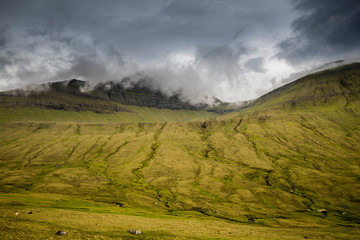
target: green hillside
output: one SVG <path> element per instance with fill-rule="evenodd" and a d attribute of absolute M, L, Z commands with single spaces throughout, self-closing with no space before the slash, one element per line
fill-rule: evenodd
<path fill-rule="evenodd" d="M 34 239 L 55 237 L 55 231 L 63 230 L 69 233 L 61 238 L 74 239 L 315 239 L 359 239 L 360 213 L 360 112 L 359 106 L 360 64 L 356 63 L 334 69 L 312 74 L 264 95 L 244 110 L 214 118 L 215 114 L 199 111 L 158 109 L 126 105 L 121 106 L 129 110 L 109 114 L 84 111 L 59 110 L 18 106 L 14 109 L 5 106 L 1 109 L 0 168 L 0 222 L 2 235 L 7 239 Z M 127 233 L 127 229 L 140 229 L 144 232 L 138 236 Z M 207 118 L 207 120 L 190 121 L 197 118 Z"/>
<path fill-rule="evenodd" d="M 354 111 L 354 113 L 359 114 L 360 113 L 358 104 L 360 93 L 360 62 L 342 66 L 336 68 L 314 73 L 306 76 L 266 94 L 261 97 L 252 103 L 249 108 L 249 112 L 254 112 L 295 111 L 326 111 L 331 110 L 329 107 L 334 109 L 339 108 L 344 108 L 348 111 Z"/>
<path fill-rule="evenodd" d="M 125 110 L 106 114 L 89 111 L 70 111 L 58 110 L 35 107 L 0 108 L 0 122 L 4 123 L 11 122 L 68 122 L 91 123 L 89 122 L 98 123 L 124 123 L 143 122 L 141 123 L 150 122 L 178 122 L 191 121 L 216 117 L 218 114 L 212 112 L 189 110 L 180 110 L 162 109 L 137 106 L 121 105 Z"/>

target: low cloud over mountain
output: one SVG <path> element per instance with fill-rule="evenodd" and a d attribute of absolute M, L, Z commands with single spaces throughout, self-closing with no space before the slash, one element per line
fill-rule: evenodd
<path fill-rule="evenodd" d="M 180 93 L 183 98 L 196 102 L 205 100 L 210 96 L 215 96 L 225 101 L 235 101 L 252 99 L 304 73 L 325 63 L 341 59 L 355 59 L 359 56 L 360 46 L 358 39 L 360 35 L 359 23 L 360 3 L 352 0 L 338 1 L 290 1 L 286 0 L 268 1 L 262 0 L 250 1 L 213 1 L 209 0 L 197 1 L 94 1 L 47 1 L 43 0 L 29 1 L 19 0 L 13 1 L 5 0 L 0 3 L 0 91 L 25 86 L 29 84 L 75 78 L 87 80 L 93 84 L 100 82 L 115 81 L 128 77 L 135 82 L 144 77 L 152 79 L 154 87 L 169 95 L 175 92 Z"/>

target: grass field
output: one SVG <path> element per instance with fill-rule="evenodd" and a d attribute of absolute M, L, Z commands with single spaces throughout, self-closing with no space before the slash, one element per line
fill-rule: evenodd
<path fill-rule="evenodd" d="M 15 122 L 80 122 L 111 123 L 147 122 L 180 122 L 193 121 L 201 119 L 213 118 L 219 115 L 214 113 L 203 111 L 181 110 L 162 109 L 136 106 L 125 106 L 127 111 L 109 113 L 107 114 L 95 113 L 91 111 L 65 111 L 33 107 L 19 108 L 1 108 L 0 115 L 0 123 L 17 121 Z"/>
<path fill-rule="evenodd" d="M 321 98 L 309 82 L 317 78 L 312 75 L 309 80 L 301 80 L 299 85 L 294 84 L 260 100 L 243 111 L 220 116 L 210 113 L 133 107 L 143 119 L 122 113 L 102 114 L 33 108 L 1 109 L 0 137 L 0 222 L 2 239 L 54 239 L 59 237 L 70 239 L 302 239 L 359 239 L 360 213 L 360 118 L 359 91 L 352 85 L 351 90 L 342 89 L 342 94 L 324 93 Z M 302 93 L 291 97 L 288 93 L 305 85 Z M 143 234 L 136 236 L 126 231 L 133 228 L 142 230 Z M 318 85 L 325 84 L 339 92 L 332 81 L 320 81 Z M 56 236 L 55 231 L 67 231 L 66 236 Z M 350 75 L 356 76 L 357 72 L 352 69 Z M 325 208 L 327 213 L 318 211 Z"/>
<path fill-rule="evenodd" d="M 12 208 L 3 206 L 8 214 L 13 214 L 34 192 L 39 200 L 25 204 L 26 208 L 39 208 L 41 197 L 51 193 L 67 198 L 79 199 L 79 206 L 73 205 L 70 209 L 75 215 L 80 214 L 84 198 L 89 202 L 90 209 L 95 202 L 106 203 L 116 207 L 116 203 L 125 204 L 114 218 L 121 218 L 121 211 L 139 211 L 158 212 L 159 221 L 168 222 L 160 216 L 173 216 L 175 222 L 184 220 L 184 215 L 192 213 L 195 218 L 210 219 L 213 224 L 228 224 L 247 229 L 249 224 L 264 227 L 301 227 L 305 229 L 320 229 L 328 227 L 344 228 L 341 232 L 349 234 L 359 226 L 360 168 L 359 164 L 360 132 L 357 117 L 345 112 L 325 115 L 321 113 L 270 115 L 265 121 L 260 117 L 250 116 L 240 119 L 182 123 L 141 123 L 123 124 L 101 123 L 13 123 L 1 124 L 2 139 L 0 144 L 1 158 L 0 186 L 3 200 L 11 196 L 19 204 L 12 204 Z M 324 208 L 328 210 L 327 218 L 317 211 Z M 165 237 L 187 237 L 173 233 Z M 142 223 L 137 228 L 147 229 Z M 47 209 L 61 215 L 58 210 Z M 256 222 L 247 223 L 252 217 Z"/>
<path fill-rule="evenodd" d="M 344 228 L 324 219 L 310 219 L 302 224 L 296 226 L 286 223 L 287 219 L 277 219 L 282 226 L 270 227 L 259 224 L 239 223 L 221 220 L 213 217 L 206 217 L 195 212 L 170 213 L 166 211 L 118 207 L 114 204 L 104 203 L 61 195 L 49 194 L 23 193 L 19 194 L 0 194 L 0 208 L 1 216 L 0 221 L 1 239 L 133 239 L 307 239 L 356 239 L 359 234 L 359 230 L 355 228 Z M 136 236 L 127 232 L 128 229 L 141 229 L 143 234 Z M 62 230 L 68 234 L 56 237 L 55 232 Z M 15 216 L 14 211 L 18 211 L 19 215 Z"/>

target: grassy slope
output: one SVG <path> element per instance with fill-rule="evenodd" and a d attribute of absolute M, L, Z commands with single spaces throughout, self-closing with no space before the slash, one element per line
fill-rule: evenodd
<path fill-rule="evenodd" d="M 21 194 L 12 194 L 0 195 L 1 206 L 0 211 L 0 230 L 2 239 L 130 239 L 287 239 L 291 240 L 308 238 L 313 239 L 355 239 L 354 234 L 359 233 L 357 229 L 346 231 L 343 227 L 333 226 L 329 228 L 322 226 L 313 227 L 312 222 L 307 223 L 312 227 L 301 227 L 295 228 L 281 227 L 271 228 L 255 224 L 242 224 L 219 220 L 212 218 L 199 216 L 191 212 L 184 213 L 181 217 L 161 212 L 149 211 L 142 209 L 119 208 L 113 205 L 88 201 L 81 201 L 67 196 L 50 194 L 38 194 L 32 193 L 25 196 Z M 127 229 L 141 229 L 144 234 L 137 236 L 127 233 Z M 55 236 L 54 233 L 60 229 L 67 232 L 65 236 Z M 14 208 L 19 212 L 18 216 L 14 216 Z M 28 214 L 31 210 L 32 214 Z"/>
<path fill-rule="evenodd" d="M 22 121 L 29 122 L 27 121 L 42 122 L 82 122 L 115 123 L 144 122 L 177 122 L 191 121 L 215 117 L 217 116 L 217 114 L 204 111 L 178 110 L 163 109 L 134 106 L 124 106 L 128 111 L 110 113 L 106 114 L 95 113 L 90 111 L 68 111 L 48 109 L 35 107 L 15 108 L 0 108 L 0 122 L 5 123 L 11 121 L 15 121 L 19 122 Z"/>
<path fill-rule="evenodd" d="M 240 115 L 233 112 L 232 116 L 236 115 L 241 116 L 244 112 L 259 113 L 259 112 L 263 113 L 267 112 L 271 113 L 278 112 L 284 112 L 288 113 L 292 111 L 303 112 L 333 111 L 340 109 L 346 109 L 346 111 L 352 111 L 356 114 L 360 114 L 360 110 L 358 105 L 360 89 L 360 63 L 355 63 L 332 69 L 323 71 L 306 76 L 266 94 L 251 104 L 248 110 L 240 113 Z"/>
<path fill-rule="evenodd" d="M 343 70 L 336 75 L 318 77 L 313 75 L 267 96 L 257 102 L 250 109 L 213 120 L 195 122 L 141 123 L 121 123 L 107 122 L 89 123 L 77 121 L 70 122 L 4 121 L 0 126 L 1 135 L 0 142 L 0 204 L 2 231 L 8 239 L 22 237 L 26 230 L 34 239 L 38 236 L 48 237 L 57 230 L 66 229 L 69 233 L 66 238 L 132 238 L 125 230 L 131 228 L 140 228 L 145 232 L 140 238 L 155 239 L 187 239 L 191 238 L 208 239 L 300 239 L 306 237 L 314 239 L 358 239 L 359 232 L 356 227 L 360 227 L 360 131 L 358 79 L 360 75 L 357 67 Z M 326 93 L 327 85 L 340 94 Z M 317 210 L 323 208 L 328 210 L 327 218 Z M 340 82 L 343 76 L 348 76 L 346 84 Z M 20 211 L 21 215 L 14 217 L 14 210 Z M 255 219 L 255 223 L 248 223 L 248 219 Z M 31 216 L 25 213 L 30 210 L 34 212 Z M 115 203 L 125 204 L 121 209 Z M 320 95 L 314 85 L 321 89 Z M 336 90 L 341 84 L 341 90 Z"/>
<path fill-rule="evenodd" d="M 27 97 L 23 96 L 0 96 L 0 122 L 27 121 L 54 122 L 95 122 L 118 123 L 141 122 L 193 121 L 200 119 L 215 117 L 217 114 L 205 111 L 177 110 L 163 109 L 121 104 L 113 101 L 109 101 L 95 98 L 84 97 L 60 92 L 47 92 Z M 63 107 L 66 110 L 51 109 L 50 107 Z"/>

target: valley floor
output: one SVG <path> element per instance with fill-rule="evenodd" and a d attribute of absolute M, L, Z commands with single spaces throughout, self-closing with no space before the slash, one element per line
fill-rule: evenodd
<path fill-rule="evenodd" d="M 210 120 L 195 122 L 135 123 L 31 122 L 5 122 L 0 125 L 1 136 L 0 141 L 0 222 L 2 239 L 56 239 L 55 231 L 67 231 L 66 235 L 60 237 L 70 239 L 258 239 L 359 239 L 360 215 L 360 127 L 358 115 L 349 111 L 337 110 L 324 112 L 245 114 L 238 118 Z M 131 235 L 126 231 L 131 228 L 143 230 L 140 236 Z"/>
<path fill-rule="evenodd" d="M 359 239 L 360 229 L 339 226 L 324 219 L 318 220 L 314 226 L 305 222 L 296 227 L 292 221 L 284 222 L 280 226 L 270 227 L 255 223 L 237 223 L 199 215 L 195 212 L 171 213 L 163 211 L 151 211 L 147 209 L 140 209 L 119 207 L 115 204 L 105 204 L 57 194 L 45 194 L 24 193 L 20 194 L 0 194 L 0 225 L 1 239 L 129 239 L 270 239 Z M 127 229 L 138 229 L 142 231 L 141 235 L 133 235 L 128 233 Z M 65 231 L 67 235 L 59 236 L 54 234 L 59 231 Z"/>

